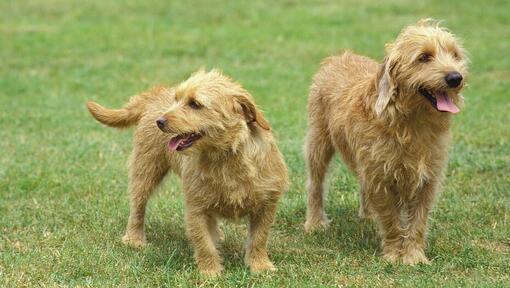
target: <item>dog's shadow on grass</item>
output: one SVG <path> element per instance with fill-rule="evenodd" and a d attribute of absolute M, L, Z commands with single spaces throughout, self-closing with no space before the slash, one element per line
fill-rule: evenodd
<path fill-rule="evenodd" d="M 316 231 L 312 233 L 305 233 L 303 225 L 305 218 L 305 208 L 287 209 L 278 215 L 272 230 L 269 245 L 270 254 L 279 254 L 274 257 L 278 266 L 278 258 L 284 258 L 292 253 L 300 250 L 311 251 L 315 254 L 320 253 L 330 254 L 335 258 L 336 251 L 368 256 L 379 253 L 379 242 L 376 231 L 376 224 L 372 221 L 359 218 L 355 207 L 337 205 L 332 209 L 328 209 L 328 217 L 332 220 L 327 229 Z M 141 260 L 145 265 L 173 272 L 191 272 L 196 270 L 192 247 L 186 235 L 184 221 L 178 218 L 165 220 L 153 219 L 147 222 L 146 231 L 148 245 L 142 250 L 143 256 Z M 233 224 L 226 221 L 221 227 L 225 234 L 225 240 L 219 243 L 218 247 L 224 261 L 224 265 L 227 270 L 247 269 L 244 264 L 244 246 L 246 242 L 247 226 L 243 224 Z M 283 234 L 288 239 L 282 239 Z"/>
<path fill-rule="evenodd" d="M 161 266 L 165 267 L 165 270 L 175 270 L 179 271 L 185 269 L 193 263 L 193 252 L 186 236 L 182 221 L 179 222 L 171 220 L 163 221 L 153 221 L 147 223 L 146 232 L 147 241 L 148 245 L 144 252 L 151 266 Z"/>
<path fill-rule="evenodd" d="M 185 271 L 189 272 L 198 271 L 195 262 L 193 255 L 193 249 L 190 242 L 185 233 L 185 226 L 183 220 L 176 219 L 165 221 L 152 221 L 147 224 L 146 233 L 148 245 L 144 250 L 144 257 L 148 265 L 164 267 L 165 270 L 176 272 L 181 272 Z M 224 261 L 223 264 L 228 271 L 234 267 L 237 269 L 247 269 L 244 265 L 244 248 L 247 229 L 246 225 L 242 224 L 233 224 L 226 221 L 221 227 L 225 235 L 225 240 L 219 242 L 217 246 Z"/>
<path fill-rule="evenodd" d="M 372 255 L 379 252 L 379 239 L 377 233 L 377 225 L 374 220 L 362 219 L 358 216 L 358 207 L 335 205 L 334 209 L 327 209 L 328 217 L 331 221 L 326 229 L 321 229 L 308 233 L 305 232 L 304 227 L 306 208 L 303 207 L 285 214 L 281 215 L 283 221 L 299 229 L 293 233 L 300 234 L 307 249 L 331 250 L 352 251 L 356 251 L 360 253 Z"/>

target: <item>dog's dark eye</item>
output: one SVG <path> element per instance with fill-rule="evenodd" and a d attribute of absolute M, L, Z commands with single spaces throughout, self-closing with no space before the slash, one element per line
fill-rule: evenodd
<path fill-rule="evenodd" d="M 430 61 L 432 59 L 432 55 L 431 55 L 427 53 L 425 53 L 421 54 L 418 58 L 418 61 L 422 63 L 426 63 Z"/>
<path fill-rule="evenodd" d="M 193 109 L 200 109 L 201 107 L 201 105 L 197 102 L 195 100 L 191 100 L 188 102 L 188 106 Z"/>
<path fill-rule="evenodd" d="M 458 52 L 454 52 L 453 55 L 456 60 L 460 60 L 460 56 Z"/>

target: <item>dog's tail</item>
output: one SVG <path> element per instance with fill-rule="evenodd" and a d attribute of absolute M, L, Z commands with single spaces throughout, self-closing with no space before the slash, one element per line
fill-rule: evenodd
<path fill-rule="evenodd" d="M 131 126 L 138 123 L 145 109 L 146 100 L 143 94 L 132 97 L 128 103 L 124 107 L 120 109 L 109 109 L 104 107 L 97 103 L 91 101 L 87 102 L 87 107 L 89 111 L 95 119 L 104 124 L 111 127 L 122 128 Z"/>

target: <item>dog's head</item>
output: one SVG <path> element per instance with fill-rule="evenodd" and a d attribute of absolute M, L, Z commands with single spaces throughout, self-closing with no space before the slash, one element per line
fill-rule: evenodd
<path fill-rule="evenodd" d="M 270 130 L 269 124 L 255 104 L 250 94 L 238 84 L 217 70 L 207 72 L 200 70 L 175 88 L 175 101 L 167 111 L 156 120 L 155 124 L 164 132 L 170 134 L 171 138 L 168 144 L 169 149 L 173 151 L 194 150 L 187 148 L 205 149 L 206 147 L 224 150 L 235 148 L 249 137 L 251 133 L 259 129 Z"/>
<path fill-rule="evenodd" d="M 394 110 L 406 113 L 412 112 L 418 109 L 426 109 L 434 113 L 438 111 L 448 113 L 456 113 L 460 110 L 457 105 L 463 105 L 463 98 L 459 93 L 466 83 L 468 58 L 460 42 L 454 35 L 444 28 L 440 27 L 438 22 L 428 19 L 420 21 L 415 25 L 405 28 L 397 38 L 395 42 L 386 45 L 386 53 L 384 61 L 378 76 L 378 95 L 375 107 L 376 113 L 380 115 L 391 106 Z"/>

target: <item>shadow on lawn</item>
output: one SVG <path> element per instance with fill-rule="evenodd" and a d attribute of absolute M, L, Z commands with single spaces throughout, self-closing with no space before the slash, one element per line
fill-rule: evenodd
<path fill-rule="evenodd" d="M 178 271 L 188 271 L 196 269 L 196 265 L 193 256 L 193 250 L 190 242 L 186 235 L 183 220 L 178 218 L 166 221 L 153 221 L 147 225 L 146 233 L 149 246 L 144 252 L 147 257 L 148 265 L 153 266 L 165 266 L 167 270 Z M 231 266 L 240 268 L 244 267 L 244 250 L 245 238 L 242 232 L 247 231 L 246 225 L 227 224 L 221 226 L 225 234 L 225 240 L 220 242 L 218 246 L 221 256 L 224 260 L 224 265 L 228 270 Z M 238 235 L 241 231 L 241 236 Z"/>
<path fill-rule="evenodd" d="M 296 232 L 300 234 L 307 247 L 311 249 L 326 249 L 347 251 L 348 250 L 355 250 L 359 252 L 373 254 L 379 252 L 379 239 L 377 233 L 377 226 L 375 222 L 370 220 L 359 219 L 357 207 L 335 205 L 334 209 L 327 209 L 328 218 L 332 221 L 327 229 L 317 231 L 307 234 L 304 231 L 303 224 L 305 220 L 306 208 L 304 207 L 290 213 L 282 214 L 282 221 L 291 221 L 293 226 L 298 227 Z"/>
<path fill-rule="evenodd" d="M 337 205 L 334 210 L 329 209 L 328 214 L 332 222 L 327 230 L 306 234 L 303 227 L 305 207 L 295 210 L 290 209 L 278 215 L 271 234 L 270 252 L 276 259 L 280 258 L 295 257 L 295 251 L 300 251 L 335 258 L 339 252 L 343 254 L 353 253 L 366 257 L 379 253 L 379 242 L 376 231 L 376 226 L 373 222 L 359 219 L 357 215 L 357 208 Z M 146 233 L 148 245 L 143 251 L 142 261 L 149 267 L 158 266 L 170 271 L 193 271 L 196 267 L 193 257 L 193 251 L 190 243 L 186 236 L 183 220 L 178 216 L 172 219 L 165 220 L 153 219 L 147 222 Z M 226 220 L 222 227 L 227 238 L 218 245 L 226 269 L 247 269 L 244 265 L 244 247 L 246 239 L 247 225 L 230 224 Z M 123 221 L 117 225 L 124 225 Z"/>

